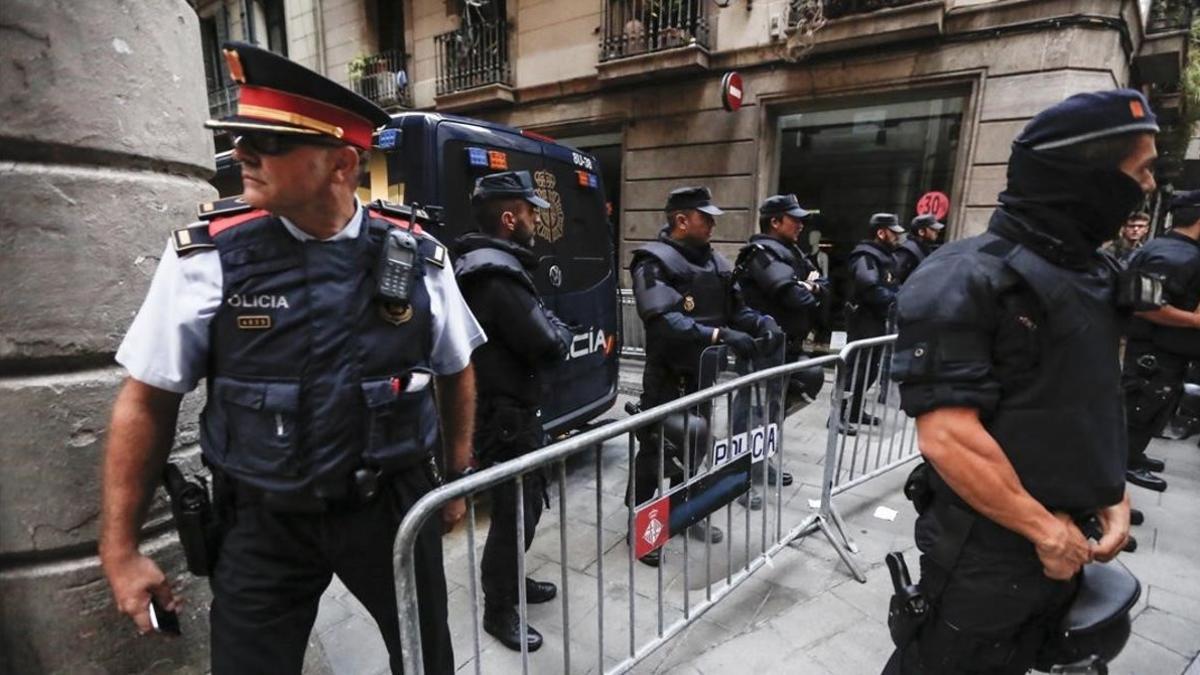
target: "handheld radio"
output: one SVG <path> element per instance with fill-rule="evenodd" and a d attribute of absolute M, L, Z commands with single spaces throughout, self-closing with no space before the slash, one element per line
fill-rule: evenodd
<path fill-rule="evenodd" d="M 385 302 L 408 306 L 410 302 L 412 284 L 415 275 L 418 252 L 418 245 L 414 236 L 406 230 L 399 228 L 392 228 L 388 232 L 383 243 L 376 271 L 377 288 L 376 296 Z"/>

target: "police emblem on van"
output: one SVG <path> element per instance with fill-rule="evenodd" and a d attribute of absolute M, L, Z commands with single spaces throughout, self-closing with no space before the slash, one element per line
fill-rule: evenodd
<path fill-rule="evenodd" d="M 564 236 L 564 212 L 561 196 L 557 189 L 557 180 L 553 173 L 543 169 L 535 172 L 533 176 L 536 185 L 535 192 L 542 198 L 551 204 L 548 209 L 539 209 L 541 221 L 534 235 L 552 243 Z"/>

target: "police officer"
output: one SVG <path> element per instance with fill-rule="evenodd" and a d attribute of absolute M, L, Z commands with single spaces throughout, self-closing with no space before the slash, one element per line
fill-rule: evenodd
<path fill-rule="evenodd" d="M 1166 481 L 1152 472 L 1164 470 L 1163 461 L 1144 455 L 1152 437 L 1162 432 L 1181 400 L 1185 373 L 1190 360 L 1200 359 L 1200 237 L 1200 190 L 1178 193 L 1169 205 L 1174 224 L 1170 232 L 1147 243 L 1134 254 L 1128 263 L 1132 271 L 1159 275 L 1163 280 L 1163 293 L 1167 304 L 1159 309 L 1137 313 L 1130 326 L 1123 371 L 1129 437 L 1128 482 L 1161 492 L 1167 488 Z"/>
<path fill-rule="evenodd" d="M 915 217 L 909 224 L 907 237 L 894 251 L 897 276 L 901 284 L 907 279 L 920 263 L 935 250 L 945 225 L 937 220 L 933 214 L 923 214 Z"/>
<path fill-rule="evenodd" d="M 916 542 L 922 553 L 920 589 L 930 608 L 910 641 L 901 641 L 885 673 L 1021 673 L 1027 671 L 1073 597 L 1076 576 L 1085 562 L 1115 558 L 1128 538 L 1130 508 L 1124 482 L 1125 432 L 1117 361 L 1121 329 L 1115 266 L 1096 252 L 1154 186 L 1156 120 L 1143 94 L 1131 89 L 1075 95 L 1037 115 L 1013 142 L 1007 183 L 985 234 L 947 244 L 918 268 L 898 294 L 898 336 L 892 373 L 899 383 L 903 409 L 916 419 L 919 446 L 926 461 L 910 477 L 906 490 L 917 506 Z M 1089 543 L 1076 522 L 1096 517 L 1101 538 Z"/>
<path fill-rule="evenodd" d="M 474 449 L 482 465 L 488 466 L 524 455 L 544 444 L 544 432 L 539 417 L 539 402 L 542 392 L 542 370 L 565 359 L 572 337 L 571 331 L 546 308 L 529 274 L 539 265 L 531 249 L 539 217 L 537 209 L 550 207 L 535 191 L 528 171 L 491 174 L 477 179 L 472 199 L 479 231 L 463 235 L 455 243 L 455 272 L 465 298 L 490 339 L 472 355 L 479 385 Z M 491 524 L 481 563 L 485 602 L 483 628 L 510 649 L 521 650 L 517 570 L 517 492 L 514 481 L 493 487 Z M 542 512 L 545 484 L 542 474 L 536 471 L 523 477 L 524 547 L 530 547 Z M 525 578 L 526 601 L 533 604 L 548 602 L 556 596 L 556 585 Z M 530 652 L 539 649 L 544 639 L 536 629 L 527 625 L 527 645 Z"/>
<path fill-rule="evenodd" d="M 1148 213 L 1140 211 L 1130 215 L 1121 229 L 1118 237 L 1105 244 L 1102 248 L 1123 264 L 1128 264 L 1134 253 L 1144 245 L 1149 231 L 1150 217 Z"/>
<path fill-rule="evenodd" d="M 850 254 L 851 288 L 847 309 L 847 339 L 853 341 L 886 334 L 891 310 L 900 284 L 894 254 L 905 231 L 894 213 L 876 213 L 870 217 L 869 225 L 871 236 L 857 245 Z M 877 417 L 863 411 L 862 405 L 865 392 L 877 379 L 881 364 L 881 350 L 873 349 L 858 352 L 851 365 L 853 376 L 847 378 L 845 385 L 851 397 L 843 401 L 839 429 L 847 435 L 855 435 L 857 423 L 878 425 L 880 421 Z"/>
<path fill-rule="evenodd" d="M 743 359 L 757 356 L 756 336 L 766 338 L 768 352 L 774 352 L 783 334 L 774 320 L 746 307 L 732 276 L 731 264 L 709 245 L 717 215 L 723 214 L 706 187 L 685 187 L 671 191 L 665 207 L 667 222 L 656 239 L 635 251 L 630 269 L 638 312 L 645 325 L 646 351 L 641 407 L 645 410 L 699 389 L 698 367 L 701 354 L 707 347 L 725 343 Z M 658 490 L 658 445 L 642 434 L 633 473 L 633 505 L 643 504 Z M 715 526 L 706 534 L 701 524 L 689 528 L 689 537 L 716 542 L 722 541 L 723 533 Z M 640 559 L 643 563 L 654 566 L 660 564 L 657 550 Z M 672 485 L 682 480 L 682 476 L 671 475 Z M 694 453 L 702 454 L 703 448 L 692 447 Z"/>
<path fill-rule="evenodd" d="M 170 610 L 179 604 L 159 566 L 138 550 L 139 528 L 171 443 L 181 396 L 205 378 L 207 398 L 200 424 L 203 461 L 211 468 L 221 529 L 212 576 L 211 639 L 213 673 L 299 673 L 321 595 L 336 573 L 379 625 L 395 673 L 401 669 L 401 647 L 393 578 L 392 540 L 407 509 L 432 487 L 431 453 L 437 449 L 440 415 L 446 468 L 451 475 L 468 470 L 474 402 L 470 352 L 485 339 L 459 292 L 442 245 L 396 214 L 361 206 L 354 195 L 373 130 L 390 118 L 383 110 L 347 89 L 275 54 L 243 43 L 224 46 L 231 77 L 241 85 L 237 114 L 207 125 L 235 132 L 235 157 L 242 163 L 244 196 L 204 208 L 205 220 L 175 231 L 162 256 L 147 296 L 115 357 L 130 373 L 115 402 L 105 457 L 100 556 L 118 607 L 148 633 L 150 597 Z M 453 673 L 440 536 L 444 523 L 430 521 L 420 535 L 415 556 L 426 672 Z M 390 240 L 416 251 L 393 279 L 407 283 L 407 291 L 381 285 L 377 274 Z M 450 526 L 464 513 L 461 500 L 448 506 L 442 517 Z"/>
<path fill-rule="evenodd" d="M 805 227 L 805 220 L 816 213 L 802 208 L 794 194 L 770 196 L 759 207 L 759 233 L 753 235 L 739 253 L 735 270 L 735 278 L 749 307 L 775 319 L 787 336 L 785 357 L 789 361 L 804 359 L 803 343 L 811 329 L 816 311 L 828 299 L 829 283 L 821 274 L 813 260 L 799 247 L 800 235 Z M 786 400 L 789 412 L 814 399 L 823 384 L 824 376 L 820 368 L 799 372 L 789 380 Z M 790 485 L 792 481 L 790 474 L 783 473 L 783 485 Z M 771 466 L 769 479 L 773 485 L 775 469 Z M 756 472 L 757 480 L 761 481 L 761 474 Z"/>

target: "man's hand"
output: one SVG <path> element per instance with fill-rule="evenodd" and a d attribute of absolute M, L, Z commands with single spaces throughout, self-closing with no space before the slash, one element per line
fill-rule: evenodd
<path fill-rule="evenodd" d="M 724 327 L 719 329 L 718 334 L 718 342 L 729 345 L 739 356 L 746 357 L 753 356 L 756 350 L 756 346 L 754 340 L 749 334 L 733 329 Z"/>
<path fill-rule="evenodd" d="M 1123 549 L 1128 540 L 1130 527 L 1130 501 L 1128 491 L 1121 502 L 1101 510 L 1097 515 L 1103 535 L 1099 541 L 1091 544 L 1093 558 L 1101 562 L 1107 562 L 1115 558 Z"/>
<path fill-rule="evenodd" d="M 173 612 L 178 610 L 182 603 L 181 599 L 174 596 L 165 575 L 153 560 L 136 552 L 120 557 L 108 557 L 103 562 L 103 568 L 112 590 L 117 608 L 124 614 L 132 618 L 141 634 L 147 634 L 153 630 L 150 620 L 148 609 L 152 594 L 162 607 Z"/>
<path fill-rule="evenodd" d="M 443 507 L 442 512 L 442 519 L 445 533 L 451 532 L 464 517 L 466 513 L 466 505 L 465 498 L 458 498 L 446 503 Z"/>
<path fill-rule="evenodd" d="M 1077 574 L 1085 563 L 1091 561 L 1091 545 L 1069 515 L 1057 511 L 1047 523 L 1047 531 L 1034 542 L 1037 554 L 1043 565 L 1047 577 L 1058 580 L 1068 580 Z"/>

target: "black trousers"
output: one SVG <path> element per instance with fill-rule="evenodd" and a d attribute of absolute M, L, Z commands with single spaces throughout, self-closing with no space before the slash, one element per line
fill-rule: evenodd
<path fill-rule="evenodd" d="M 523 583 L 523 579 L 518 579 L 518 557 L 531 546 L 543 510 L 545 490 L 545 483 L 541 472 L 533 472 L 523 476 L 524 542 L 523 550 L 519 550 L 517 545 L 518 523 L 517 503 L 519 497 L 515 481 L 506 481 L 491 489 L 491 523 L 481 561 L 481 576 L 485 599 L 485 611 L 498 611 L 510 609 L 519 603 L 518 583 Z"/>
<path fill-rule="evenodd" d="M 388 649 L 392 673 L 402 673 L 401 648 L 393 572 L 393 544 L 399 523 L 410 507 L 433 486 L 423 468 L 404 471 L 387 482 L 376 499 L 354 510 L 318 515 L 274 513 L 255 503 L 236 504 L 219 550 L 216 568 L 210 580 L 213 596 L 211 611 L 212 672 L 216 675 L 300 673 L 321 596 L 335 573 L 375 619 Z M 425 672 L 444 675 L 455 671 L 447 617 L 446 585 L 443 568 L 440 518 L 430 518 L 417 541 L 415 563 Z"/>
<path fill-rule="evenodd" d="M 518 604 L 518 582 L 518 557 L 531 547 L 546 499 L 545 480 L 540 470 L 523 475 L 524 549 L 518 549 L 518 493 L 515 480 L 502 483 L 491 489 L 491 522 L 481 561 L 481 577 L 485 600 L 485 610 L 496 611 L 508 609 Z M 535 407 L 506 398 L 491 396 L 481 399 L 478 409 L 478 423 L 475 438 L 476 451 L 488 466 L 521 456 L 544 445 L 544 432 Z"/>
<path fill-rule="evenodd" d="M 643 373 L 643 389 L 640 402 L 643 411 L 697 391 L 697 380 L 694 374 L 681 373 L 653 361 L 647 361 Z M 644 503 L 655 495 L 659 487 L 659 438 L 660 428 L 646 428 L 636 434 L 638 444 L 633 475 L 633 506 Z M 684 480 L 682 473 L 675 469 L 671 457 L 675 457 L 680 463 L 685 463 L 682 454 L 672 455 L 671 444 L 664 442 L 663 446 L 669 455 L 663 458 L 664 471 L 673 487 Z M 691 455 L 690 466 L 694 471 L 706 452 L 705 441 L 689 443 Z M 689 415 L 698 415 L 706 419 L 711 418 L 711 405 L 705 405 L 696 410 L 688 410 Z M 683 448 L 676 448 L 681 453 Z"/>
<path fill-rule="evenodd" d="M 971 533 L 951 570 L 944 569 L 922 554 L 920 587 L 930 603 L 930 614 L 911 643 L 893 653 L 883 672 L 887 675 L 958 675 L 963 674 L 1020 675 L 1032 668 L 1043 645 L 1066 612 L 1078 584 L 1074 581 L 1058 581 L 1047 578 L 1032 545 L 1012 545 L 1012 533 L 989 534 L 996 526 L 989 524 Z M 930 531 L 929 520 L 917 524 L 917 541 L 936 539 L 937 533 Z"/>
<path fill-rule="evenodd" d="M 1189 359 L 1154 347 L 1147 342 L 1132 339 L 1126 346 L 1122 375 L 1122 383 L 1126 397 L 1127 427 L 1129 439 L 1129 457 L 1131 462 L 1143 456 L 1151 439 L 1162 432 L 1178 407 L 1182 397 L 1184 380 Z"/>
<path fill-rule="evenodd" d="M 858 351 L 851 357 L 843 390 L 850 393 L 849 398 L 844 400 L 841 413 L 844 422 L 858 423 L 862 415 L 864 394 L 879 378 L 883 362 L 884 346 L 877 346 L 872 348 Z M 875 316 L 868 308 L 858 307 L 851 312 L 847 319 L 847 342 L 885 335 L 886 319 Z"/>

